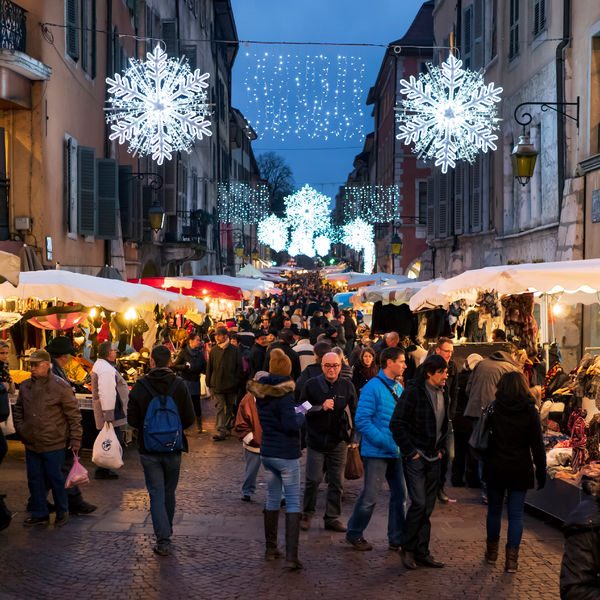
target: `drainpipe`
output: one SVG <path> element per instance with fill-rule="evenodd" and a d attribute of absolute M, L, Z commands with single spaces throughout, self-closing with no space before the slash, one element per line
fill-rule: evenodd
<path fill-rule="evenodd" d="M 112 23 L 113 17 L 112 4 L 112 0 L 106 0 L 106 31 L 109 32 L 106 38 L 106 74 L 112 71 L 113 59 L 113 46 Z M 110 158 L 111 144 L 109 139 L 110 131 L 110 125 L 105 121 L 104 158 Z M 104 264 L 108 265 L 112 265 L 112 248 L 110 240 L 104 240 Z"/>
<path fill-rule="evenodd" d="M 561 104 L 565 102 L 565 68 L 564 49 L 569 45 L 571 36 L 571 0 L 563 0 L 563 38 L 556 48 L 556 97 L 559 110 Z M 557 111 L 557 156 L 558 194 L 558 220 L 560 223 L 563 201 L 563 192 L 565 180 L 565 168 L 566 148 L 565 121 L 564 115 Z"/>

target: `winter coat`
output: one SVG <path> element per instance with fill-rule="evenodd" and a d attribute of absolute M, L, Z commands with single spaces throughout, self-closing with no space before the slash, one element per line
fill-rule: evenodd
<path fill-rule="evenodd" d="M 235 393 L 237 392 L 243 380 L 243 371 L 241 355 L 237 348 L 229 343 L 225 348 L 215 345 L 211 350 L 208 359 L 206 373 L 206 382 L 211 391 L 218 394 Z"/>
<path fill-rule="evenodd" d="M 263 366 L 267 350 L 267 347 L 259 344 L 255 343 L 252 347 L 248 356 L 249 370 L 248 376 L 251 378 L 259 371 L 263 370 Z"/>
<path fill-rule="evenodd" d="M 359 362 L 359 364 L 355 365 L 353 370 L 352 377 L 352 382 L 355 387 L 357 394 L 359 394 L 363 388 L 374 376 L 371 371 L 367 372 L 366 368 L 362 367 Z M 377 372 L 375 369 L 375 375 Z"/>
<path fill-rule="evenodd" d="M 316 363 L 307 366 L 302 372 L 300 376 L 296 382 L 295 397 L 296 402 L 299 403 L 302 392 L 306 384 L 309 380 L 322 374 L 323 372 L 321 364 Z"/>
<path fill-rule="evenodd" d="M 497 386 L 500 379 L 506 372 L 517 372 L 521 370 L 519 366 L 508 352 L 502 351 L 496 351 L 487 358 L 483 360 L 476 366 L 467 386 L 468 402 L 463 415 L 474 418 L 480 418 L 482 411 L 495 399 Z"/>
<path fill-rule="evenodd" d="M 562 600 L 598 600 L 600 596 L 600 497 L 585 497 L 569 516 L 564 526 L 565 540 L 564 552 L 560 574 L 560 592 Z"/>
<path fill-rule="evenodd" d="M 313 406 L 306 415 L 306 442 L 308 447 L 319 452 L 327 452 L 333 450 L 342 440 L 342 417 L 347 405 L 353 413 L 355 411 L 357 402 L 354 387 L 350 380 L 340 377 L 333 383 L 328 382 L 323 374 L 308 380 L 302 391 L 300 403 L 307 401 Z M 323 410 L 322 405 L 326 399 L 334 399 L 334 410 Z"/>
<path fill-rule="evenodd" d="M 126 382 L 118 371 L 107 361 L 103 359 L 97 359 L 91 371 L 92 393 L 92 402 L 96 428 L 99 430 L 103 428 L 105 423 L 104 413 L 108 412 L 112 420 L 112 424 L 116 427 L 127 423 L 126 412 L 127 411 L 129 390 Z"/>
<path fill-rule="evenodd" d="M 408 458 L 414 456 L 417 452 L 431 459 L 435 458 L 439 452 L 445 452 L 448 427 L 448 418 L 449 402 L 447 391 L 444 389 L 444 400 L 446 415 L 443 421 L 439 441 L 437 437 L 437 425 L 433 403 L 426 389 L 424 380 L 419 379 L 410 381 L 396 405 L 390 424 L 390 428 L 394 439 L 403 457 Z"/>
<path fill-rule="evenodd" d="M 510 490 L 526 490 L 534 487 L 534 462 L 536 470 L 535 474 L 539 485 L 543 486 L 546 479 L 546 458 L 539 415 L 533 403 L 518 399 L 500 397 L 495 400 L 493 412 L 488 418 L 491 433 L 487 452 L 484 458 L 483 478 L 490 488 L 506 488 Z"/>
<path fill-rule="evenodd" d="M 172 395 L 178 410 L 183 430 L 189 427 L 195 422 L 195 414 L 191 398 L 187 387 L 183 379 L 179 377 L 169 368 L 154 368 L 143 378 L 157 394 L 167 394 L 173 384 L 177 379 L 177 384 Z M 138 448 L 140 453 L 148 453 L 145 448 L 143 430 L 144 422 L 149 405 L 154 396 L 139 379 L 130 392 L 129 397 L 127 420 L 128 424 L 138 430 Z M 184 432 L 183 437 L 183 451 L 188 451 L 188 443 Z"/>
<path fill-rule="evenodd" d="M 243 442 L 244 448 L 252 452 L 259 453 L 262 440 L 262 429 L 259 418 L 256 403 L 256 399 L 252 394 L 248 392 L 243 397 L 237 410 L 233 433 Z"/>
<path fill-rule="evenodd" d="M 293 393 L 295 385 L 291 378 L 274 375 L 270 375 L 258 381 L 250 380 L 247 384 L 248 391 L 256 397 L 256 403 L 261 427 L 263 432 L 260 452 L 262 456 L 286 459 L 297 459 L 301 457 L 300 436 L 300 430 L 305 416 L 295 413 L 295 405 Z"/>
<path fill-rule="evenodd" d="M 49 452 L 66 448 L 74 441 L 81 441 L 82 436 L 81 415 L 77 400 L 70 385 L 50 372 L 47 377 L 37 377 L 24 381 L 20 386 L 19 393 L 15 404 L 12 408 L 14 427 L 27 449 L 37 453 Z"/>
<path fill-rule="evenodd" d="M 300 339 L 293 347 L 294 352 L 298 355 L 300 363 L 301 372 L 305 370 L 307 366 L 311 364 L 315 364 L 316 360 L 314 353 L 314 348 L 308 339 Z"/>
<path fill-rule="evenodd" d="M 473 421 L 464 415 L 465 409 L 468 402 L 467 385 L 472 372 L 469 368 L 463 368 L 458 374 L 456 379 L 457 383 L 457 391 L 455 411 L 453 418 L 453 431 L 460 433 L 468 433 L 472 431 L 473 427 Z"/>
<path fill-rule="evenodd" d="M 176 373 L 186 381 L 195 382 L 199 382 L 200 375 L 206 371 L 206 361 L 204 356 L 204 352 L 202 347 L 192 349 L 187 343 L 181 349 L 176 359 L 171 368 Z"/>
<path fill-rule="evenodd" d="M 390 422 L 396 406 L 396 400 L 388 388 L 378 377 L 382 378 L 394 391 L 399 399 L 403 390 L 402 385 L 387 377 L 381 369 L 376 377 L 372 378 L 361 390 L 355 417 L 355 426 L 362 435 L 360 449 L 361 456 L 377 458 L 399 458 L 399 449 L 392 435 L 390 428 Z"/>
<path fill-rule="evenodd" d="M 343 325 L 344 331 L 344 335 L 347 340 L 354 340 L 356 336 L 357 325 L 353 317 L 346 316 Z"/>
<path fill-rule="evenodd" d="M 289 344 L 281 341 L 276 341 L 270 345 L 266 353 L 263 365 L 263 370 L 268 372 L 269 368 L 270 354 L 273 349 L 278 348 L 282 350 L 288 357 L 291 361 L 292 369 L 291 375 L 294 381 L 298 379 L 301 373 L 300 359 L 297 353 L 293 350 Z"/>

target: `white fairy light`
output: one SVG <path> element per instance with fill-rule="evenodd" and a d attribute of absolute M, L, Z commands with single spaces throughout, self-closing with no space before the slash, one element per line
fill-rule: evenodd
<path fill-rule="evenodd" d="M 371 273 L 374 267 L 375 261 L 374 226 L 361 218 L 358 218 L 342 226 L 341 242 L 347 246 L 358 252 L 363 252 L 364 272 Z"/>
<path fill-rule="evenodd" d="M 226 223 L 238 223 L 253 224 L 257 223 L 268 214 L 269 200 L 269 194 L 268 187 L 263 184 L 251 185 L 245 182 L 223 182 L 218 184 L 217 188 L 218 194 L 218 205 L 219 221 Z"/>
<path fill-rule="evenodd" d="M 370 223 L 386 223 L 399 217 L 400 204 L 399 200 L 400 198 L 399 187 L 396 185 L 387 186 L 381 185 L 350 185 L 344 187 L 344 212 L 345 220 L 351 220 L 357 218 L 361 218 Z"/>
<path fill-rule="evenodd" d="M 152 53 L 147 53 L 145 62 L 129 58 L 129 66 L 122 75 L 118 73 L 106 80 L 109 95 L 107 121 L 111 127 L 110 141 L 117 139 L 120 144 L 129 143 L 128 151 L 134 155 L 150 155 L 160 166 L 165 160 L 171 160 L 173 152 L 182 151 L 190 152 L 195 140 L 212 134 L 209 121 L 210 109 L 207 92 L 209 73 L 202 74 L 197 68 L 192 73 L 186 60 L 170 59 L 158 44 Z"/>
<path fill-rule="evenodd" d="M 456 166 L 456 161 L 461 159 L 473 162 L 479 151 L 497 150 L 494 142 L 499 138 L 493 133 L 498 127 L 498 122 L 496 105 L 501 99 L 500 95 L 503 90 L 492 83 L 486 84 L 480 73 L 463 69 L 461 61 L 451 54 L 440 67 L 428 65 L 428 73 L 421 74 L 417 80 L 412 74 L 408 80 L 400 80 L 400 93 L 408 98 L 401 100 L 396 119 L 400 126 L 396 138 L 406 144 L 414 144 L 414 152 L 422 159 L 435 160 L 435 165 L 440 166 L 443 173 Z"/>
<path fill-rule="evenodd" d="M 257 231 L 257 236 L 260 243 L 271 247 L 274 251 L 279 252 L 286 249 L 288 241 L 288 232 L 286 222 L 275 215 L 270 215 L 264 219 L 258 224 Z"/>

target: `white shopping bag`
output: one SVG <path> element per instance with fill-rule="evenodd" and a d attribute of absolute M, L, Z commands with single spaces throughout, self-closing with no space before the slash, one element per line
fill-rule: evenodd
<path fill-rule="evenodd" d="M 10 414 L 8 418 L 5 422 L 0 423 L 0 429 L 5 436 L 11 435 L 15 434 L 15 430 L 13 422 L 12 406 L 9 402 Z"/>
<path fill-rule="evenodd" d="M 92 455 L 92 462 L 101 468 L 114 469 L 118 469 L 124 465 L 122 457 L 123 451 L 116 434 L 112 423 L 105 423 L 104 427 L 100 431 L 94 443 Z"/>

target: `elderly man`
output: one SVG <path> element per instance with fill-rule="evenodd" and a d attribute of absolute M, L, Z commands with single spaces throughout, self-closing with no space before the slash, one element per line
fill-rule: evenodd
<path fill-rule="evenodd" d="M 376 353 L 376 360 L 378 365 L 380 365 L 380 356 L 382 351 L 387 348 L 398 347 L 400 343 L 400 338 L 398 332 L 392 331 L 385 334 L 381 340 L 375 344 L 374 349 Z"/>
<path fill-rule="evenodd" d="M 310 522 L 315 512 L 318 489 L 326 468 L 328 477 L 328 487 L 324 523 L 325 529 L 338 532 L 346 532 L 346 526 L 340 521 L 343 486 L 343 477 L 349 440 L 344 432 L 347 406 L 353 413 L 356 406 L 356 392 L 350 380 L 340 377 L 342 365 L 340 356 L 333 352 L 328 352 L 323 357 L 321 365 L 323 373 L 308 380 L 302 391 L 300 403 L 308 401 L 311 406 L 306 415 L 306 437 L 307 449 L 306 478 L 303 513 L 301 521 L 301 528 L 307 531 L 310 527 Z"/>
<path fill-rule="evenodd" d="M 59 527 L 68 522 L 68 501 L 65 487 L 65 479 L 62 469 L 65 460 L 66 448 L 70 446 L 73 452 L 79 452 L 82 436 L 81 417 L 77 401 L 70 385 L 52 373 L 50 354 L 44 350 L 35 350 L 30 357 L 31 379 L 22 383 L 16 403 L 13 409 L 13 416 L 15 429 L 25 445 L 28 484 L 31 497 L 31 516 L 25 519 L 24 526 L 45 525 L 49 524 L 49 512 L 46 500 L 48 483 L 52 491 L 56 509 L 55 527 Z"/>

